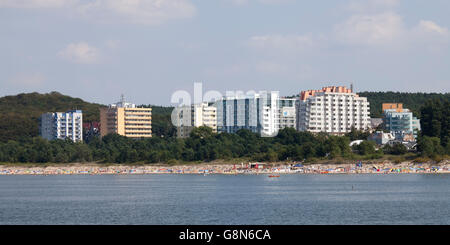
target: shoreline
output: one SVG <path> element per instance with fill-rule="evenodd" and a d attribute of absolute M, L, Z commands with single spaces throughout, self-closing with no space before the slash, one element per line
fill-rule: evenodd
<path fill-rule="evenodd" d="M 266 174 L 270 175 L 291 174 L 389 174 L 414 173 L 418 174 L 425 173 L 450 173 L 450 161 L 446 161 L 439 163 L 422 163 L 404 162 L 396 164 L 388 161 L 374 163 L 362 163 L 362 166 L 358 166 L 354 163 L 325 163 L 299 164 L 293 163 L 289 164 L 285 163 L 272 164 L 262 163 L 247 163 L 235 164 L 229 163 L 213 164 L 203 163 L 192 165 L 123 165 L 118 164 L 102 166 L 101 164 L 87 163 L 84 164 L 78 163 L 67 165 L 33 166 L 18 166 L 0 165 L 0 175 L 97 175 L 151 174 L 194 174 L 207 175 L 212 174 L 235 175 L 262 175 Z"/>

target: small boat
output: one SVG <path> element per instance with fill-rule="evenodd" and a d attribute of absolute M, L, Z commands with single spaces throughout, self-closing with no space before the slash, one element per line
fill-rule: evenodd
<path fill-rule="evenodd" d="M 280 177 L 280 175 L 270 175 L 267 177 Z"/>

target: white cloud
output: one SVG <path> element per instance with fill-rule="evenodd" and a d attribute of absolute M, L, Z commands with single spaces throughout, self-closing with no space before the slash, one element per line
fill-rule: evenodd
<path fill-rule="evenodd" d="M 426 20 L 421 20 L 416 28 L 416 32 L 417 31 L 430 34 L 434 34 L 443 36 L 447 36 L 449 35 L 449 31 L 448 28 L 442 27 L 438 25 L 432 21 Z"/>
<path fill-rule="evenodd" d="M 413 28 L 410 32 L 410 40 L 414 40 L 416 44 L 421 46 L 432 52 L 440 53 L 442 49 L 448 48 L 448 45 L 450 41 L 450 32 L 448 28 L 442 27 L 432 21 L 426 20 L 421 20 L 418 25 Z"/>
<path fill-rule="evenodd" d="M 98 63 L 100 56 L 98 49 L 92 46 L 91 46 L 85 42 L 80 42 L 78 43 L 72 43 L 70 44 L 64 49 L 59 52 L 58 55 L 59 56 L 64 59 L 73 62 L 83 64 L 91 64 Z"/>
<path fill-rule="evenodd" d="M 110 49 L 117 49 L 120 45 L 121 41 L 119 40 L 107 40 L 105 43 L 106 47 Z"/>
<path fill-rule="evenodd" d="M 386 12 L 381 14 L 369 15 L 354 15 L 342 23 L 336 25 L 334 29 L 335 35 L 338 40 L 342 42 L 351 44 L 376 45 L 391 44 L 396 41 L 404 35 L 405 29 L 402 17 L 392 12 Z"/>
<path fill-rule="evenodd" d="M 75 0 L 0 0 L 0 8 L 53 8 L 59 8 L 63 7 L 70 6 L 79 1 Z"/>
<path fill-rule="evenodd" d="M 90 20 L 109 23 L 128 23 L 150 25 L 157 25 L 172 19 L 189 18 L 195 15 L 196 11 L 195 6 L 188 0 L 92 0 L 87 2 L 78 0 L 0 0 L 0 8 L 67 8 L 69 15 L 82 16 Z"/>
<path fill-rule="evenodd" d="M 355 12 L 346 20 L 334 26 L 334 38 L 342 43 L 353 45 L 384 45 L 389 46 L 396 45 L 395 47 L 414 45 L 431 45 L 448 42 L 450 35 L 448 28 L 440 26 L 432 21 L 426 20 L 420 20 L 418 24 L 411 27 L 407 27 L 404 22 L 402 17 L 393 10 L 400 5 L 400 0 L 352 0 L 347 6 L 349 10 Z"/>
<path fill-rule="evenodd" d="M 353 0 L 348 4 L 347 9 L 351 11 L 362 12 L 368 13 L 371 12 L 377 12 L 382 11 L 391 10 L 400 5 L 400 0 Z"/>
<path fill-rule="evenodd" d="M 245 5 L 254 2 L 264 4 L 280 4 L 285 3 L 292 2 L 292 0 L 226 0 L 229 1 L 236 5 Z"/>
<path fill-rule="evenodd" d="M 95 1 L 88 4 L 79 5 L 78 9 L 79 13 L 89 18 L 93 18 L 105 22 L 123 22 L 148 25 L 157 25 L 172 19 L 187 18 L 194 16 L 196 12 L 195 6 L 189 0 L 110 0 L 106 1 L 100 0 Z"/>
<path fill-rule="evenodd" d="M 403 46 L 410 44 L 427 43 L 429 44 L 447 42 L 450 36 L 448 28 L 442 27 L 432 21 L 426 20 L 421 20 L 416 26 L 410 27 L 406 27 L 401 16 L 392 12 L 385 12 L 380 14 L 368 15 L 357 14 L 352 16 L 342 23 L 335 25 L 334 32 L 335 38 L 340 42 L 352 45 L 366 45 L 370 46 L 377 45 L 391 45 L 400 44 Z"/>

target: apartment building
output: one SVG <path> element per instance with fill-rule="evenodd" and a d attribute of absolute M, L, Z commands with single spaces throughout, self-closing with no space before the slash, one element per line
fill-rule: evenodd
<path fill-rule="evenodd" d="M 282 129 L 287 127 L 296 128 L 296 99 L 294 98 L 280 98 L 279 101 L 279 129 Z"/>
<path fill-rule="evenodd" d="M 177 137 L 184 138 L 189 136 L 191 132 L 194 127 L 207 126 L 211 128 L 213 132 L 217 132 L 217 118 L 216 107 L 212 103 L 204 102 L 204 103 L 189 105 L 191 106 L 183 106 L 174 108 L 177 116 Z"/>
<path fill-rule="evenodd" d="M 347 133 L 351 131 L 352 127 L 358 130 L 367 130 L 371 127 L 370 114 L 370 110 L 369 103 L 365 97 L 360 97 L 350 89 L 343 86 L 331 86 L 316 90 L 301 91 L 300 98 L 297 102 L 297 131 L 324 132 L 339 135 Z"/>
<path fill-rule="evenodd" d="M 128 137 L 137 138 L 148 137 L 152 136 L 152 108 L 139 108 L 134 104 L 125 102 L 123 95 L 121 101 L 115 104 L 111 104 L 106 108 L 100 108 L 100 133 L 102 137 L 108 134 L 114 133 Z"/>
<path fill-rule="evenodd" d="M 382 108 L 384 116 L 383 121 L 385 129 L 389 131 L 397 138 L 403 138 L 404 135 L 412 134 L 416 139 L 420 128 L 420 119 L 414 117 L 412 112 L 408 109 L 404 108 L 402 103 L 383 103 Z"/>
<path fill-rule="evenodd" d="M 75 142 L 81 142 L 83 139 L 83 129 L 82 125 L 83 121 L 82 112 L 81 110 L 70 110 L 72 111 L 62 112 L 46 113 L 41 115 L 39 128 L 40 130 L 40 136 L 44 138 L 49 140 L 60 139 L 70 139 Z"/>
<path fill-rule="evenodd" d="M 234 133 L 241 129 L 246 129 L 259 134 L 262 136 L 273 136 L 278 133 L 279 125 L 279 92 L 264 92 L 247 95 L 226 96 L 216 102 L 217 112 L 217 128 L 218 132 Z"/>

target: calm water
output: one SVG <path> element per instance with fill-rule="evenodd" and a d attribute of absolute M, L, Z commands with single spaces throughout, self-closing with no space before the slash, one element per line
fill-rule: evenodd
<path fill-rule="evenodd" d="M 269 178 L 265 175 L 235 176 L 213 175 L 137 175 L 115 176 L 110 175 L 92 176 L 77 175 L 71 176 L 0 176 L 0 224 L 243 224 L 450 224 L 450 175 L 440 174 L 412 175 L 288 175 L 277 178 Z"/>

